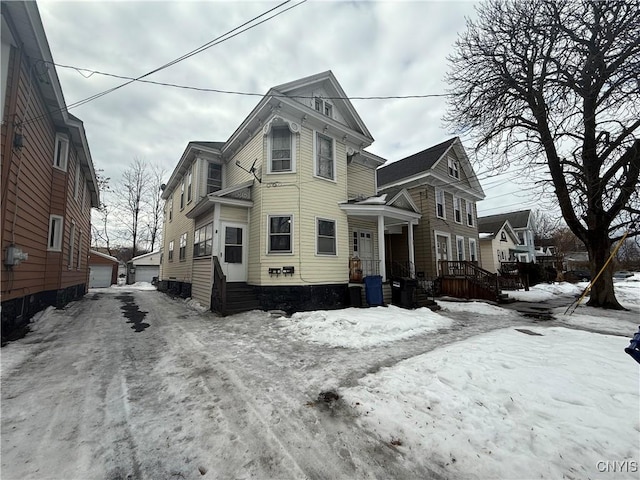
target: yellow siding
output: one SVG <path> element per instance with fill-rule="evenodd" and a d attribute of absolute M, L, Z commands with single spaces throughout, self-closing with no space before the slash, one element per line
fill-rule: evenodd
<path fill-rule="evenodd" d="M 376 194 L 375 187 L 375 169 L 369 168 L 357 163 L 351 163 L 347 168 L 348 198 L 354 198 L 361 196 L 368 197 Z"/>
<path fill-rule="evenodd" d="M 163 243 L 163 258 L 162 271 L 164 280 L 174 280 L 187 282 L 191 282 L 191 272 L 192 274 L 191 262 L 193 250 L 194 226 L 193 220 L 186 217 L 187 208 L 179 209 L 180 195 L 180 184 L 177 188 L 173 193 L 174 200 L 173 209 L 173 218 L 171 222 L 165 217 L 165 225 Z M 179 244 L 180 236 L 187 231 L 186 259 L 183 261 L 179 261 Z M 173 260 L 169 262 L 169 241 L 174 240 L 174 247 Z M 171 202 L 169 198 L 166 202 Z"/>

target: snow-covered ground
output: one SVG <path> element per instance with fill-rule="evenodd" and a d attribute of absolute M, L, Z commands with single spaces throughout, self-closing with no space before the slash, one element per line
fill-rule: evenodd
<path fill-rule="evenodd" d="M 62 311 L 50 309 L 38 316 L 30 335 L 1 349 L 2 399 L 2 478 L 230 478 L 587 478 L 638 479 L 640 474 L 639 367 L 624 351 L 640 322 L 640 274 L 615 284 L 617 296 L 629 312 L 605 312 L 580 305 L 572 315 L 564 315 L 565 308 L 553 310 L 553 320 L 543 322 L 524 317 L 513 310 L 480 302 L 440 302 L 440 312 L 383 307 L 299 313 L 288 318 L 257 311 L 220 319 L 193 303 L 170 298 L 141 285 L 92 290 L 85 299 Z M 509 294 L 529 302 L 580 294 L 586 285 L 561 284 L 535 286 L 531 291 Z M 149 328 L 134 331 L 139 316 L 121 316 L 134 302 Z M 325 405 L 317 394 L 331 389 L 341 398 Z"/>

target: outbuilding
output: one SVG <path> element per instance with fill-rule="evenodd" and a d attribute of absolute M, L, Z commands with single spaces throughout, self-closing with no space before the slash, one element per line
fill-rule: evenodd
<path fill-rule="evenodd" d="M 94 250 L 89 250 L 89 266 L 90 270 L 89 277 L 89 288 L 105 288 L 117 283 L 117 277 L 119 262 L 117 258 Z"/>
<path fill-rule="evenodd" d="M 129 284 L 142 282 L 153 283 L 158 280 L 160 274 L 161 252 L 155 251 L 135 257 L 127 263 L 127 283 Z"/>

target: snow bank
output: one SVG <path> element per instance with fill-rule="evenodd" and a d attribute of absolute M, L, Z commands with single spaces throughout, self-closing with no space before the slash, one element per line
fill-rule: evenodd
<path fill-rule="evenodd" d="M 559 282 L 548 284 L 545 283 L 536 285 L 530 288 L 530 291 L 519 290 L 515 291 L 504 291 L 508 293 L 509 297 L 519 301 L 530 302 L 541 302 L 549 300 L 557 296 L 580 296 L 589 283 L 585 282 L 581 282 L 574 284 L 566 282 Z"/>
<path fill-rule="evenodd" d="M 361 309 L 351 308 L 339 310 L 304 312 L 295 313 L 290 319 L 282 317 L 280 321 L 284 329 L 297 337 L 308 341 L 337 347 L 364 348 L 408 338 L 417 335 L 448 327 L 452 324 L 452 320 L 425 308 L 413 310 L 407 310 L 394 306 Z"/>
<path fill-rule="evenodd" d="M 639 396 L 638 365 L 622 350 L 629 344 L 626 338 L 558 328 L 526 327 L 533 336 L 513 329 L 500 330 L 478 336 L 402 362 L 361 379 L 359 386 L 339 391 L 345 400 L 359 413 L 359 423 L 419 462 L 428 465 L 437 464 L 445 477 L 474 478 L 611 478 L 611 474 L 599 471 L 599 461 L 637 461 L 639 425 L 637 411 Z M 615 478 L 637 478 L 630 470 L 627 475 L 618 473 Z"/>

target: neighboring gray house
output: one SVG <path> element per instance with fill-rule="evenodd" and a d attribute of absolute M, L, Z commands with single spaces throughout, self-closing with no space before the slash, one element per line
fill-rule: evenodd
<path fill-rule="evenodd" d="M 495 225 L 501 226 L 507 221 L 518 238 L 518 242 L 513 248 L 510 256 L 513 261 L 528 262 L 536 262 L 536 251 L 534 241 L 534 233 L 535 227 L 531 209 L 480 217 L 478 219 L 478 227 L 479 233 L 495 233 Z"/>

